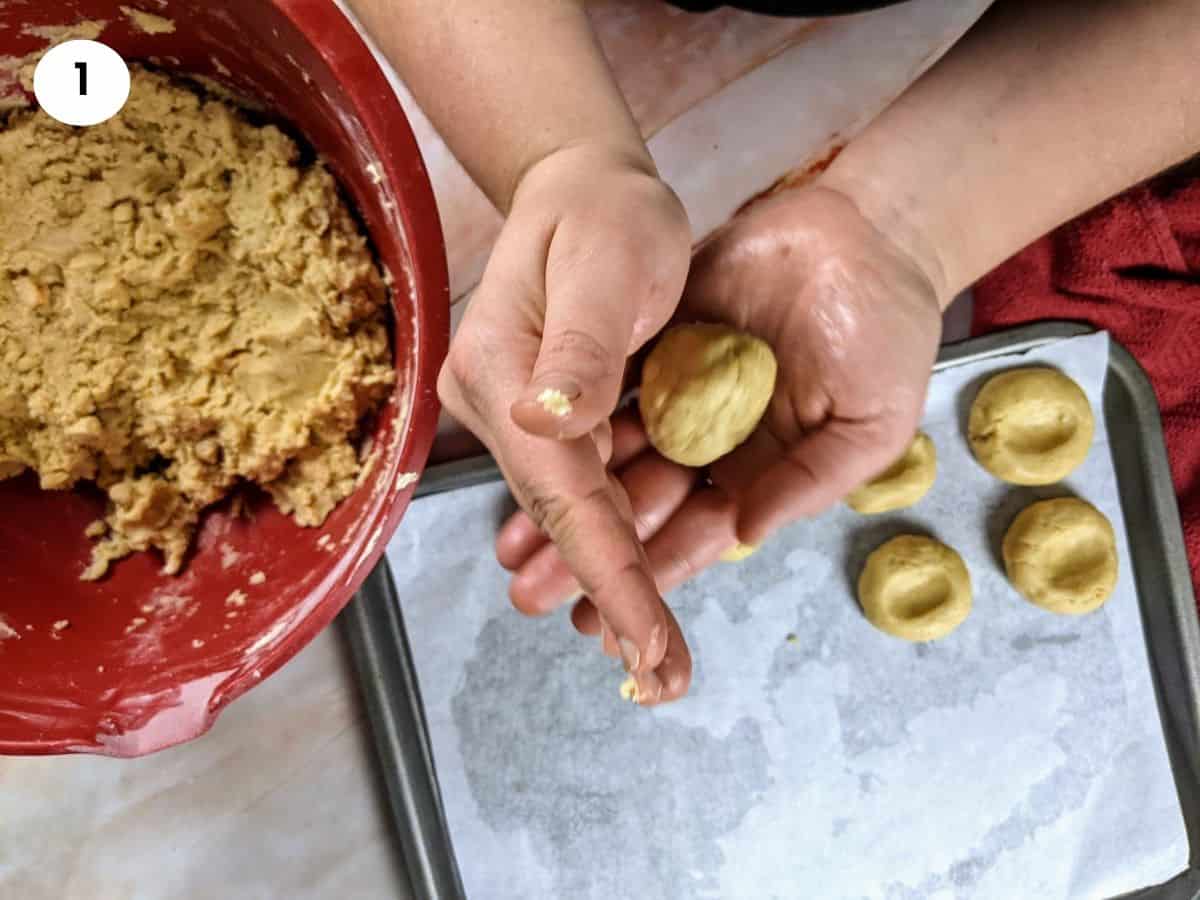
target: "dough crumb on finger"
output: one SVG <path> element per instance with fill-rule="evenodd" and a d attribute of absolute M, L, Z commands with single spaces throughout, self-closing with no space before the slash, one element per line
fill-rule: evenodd
<path fill-rule="evenodd" d="M 728 454 L 747 439 L 764 416 L 774 391 L 778 365 L 771 347 L 759 338 L 724 325 L 700 323 L 674 326 L 663 333 L 643 365 L 639 407 L 649 441 L 664 457 L 684 466 L 703 467 Z"/>
<path fill-rule="evenodd" d="M 1058 614 L 1075 615 L 1091 612 L 1103 605 L 1115 590 L 1119 569 L 1115 532 L 1108 518 L 1092 505 L 1078 498 L 1059 498 L 1034 503 L 1022 511 L 1011 524 L 1003 540 L 1002 554 L 1008 579 L 1026 599 L 1044 609 Z"/>
<path fill-rule="evenodd" d="M 932 538 L 914 535 L 901 535 L 883 544 L 870 554 L 858 581 L 858 596 L 863 612 L 872 625 L 888 634 L 907 640 L 917 642 L 936 640 L 950 634 L 966 619 L 972 608 L 972 585 L 967 567 L 957 552 Z"/>
<path fill-rule="evenodd" d="M 742 561 L 757 552 L 759 546 L 739 542 L 721 554 L 720 561 L 731 563 Z"/>
<path fill-rule="evenodd" d="M 937 461 L 936 448 L 931 438 L 923 432 L 918 432 L 904 452 L 889 468 L 854 491 L 845 499 L 848 506 L 862 514 L 877 514 L 894 511 L 912 506 L 924 497 L 932 487 L 936 479 Z"/>
<path fill-rule="evenodd" d="M 639 703 L 638 687 L 635 678 L 631 676 L 625 679 L 619 686 L 619 692 L 622 699 L 635 704 Z"/>
<path fill-rule="evenodd" d="M 537 401 L 546 412 L 559 418 L 565 418 L 574 410 L 569 397 L 559 389 L 545 388 L 538 394 Z"/>

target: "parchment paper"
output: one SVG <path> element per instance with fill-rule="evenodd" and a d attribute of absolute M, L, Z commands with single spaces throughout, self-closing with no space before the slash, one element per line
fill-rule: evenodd
<path fill-rule="evenodd" d="M 574 632 L 564 615 L 528 621 L 509 608 L 505 575 L 491 555 L 495 525 L 509 506 L 503 485 L 491 485 L 416 501 L 388 552 L 404 606 L 457 856 L 470 898 L 959 898 L 1099 898 L 1166 880 L 1186 867 L 1187 843 L 1158 716 L 1100 400 L 1107 363 L 1107 335 L 1060 341 L 1031 354 L 958 367 L 935 376 L 924 425 L 939 449 L 939 481 L 921 504 L 892 516 L 864 518 L 844 508 L 787 529 L 745 563 L 718 566 L 670 597 L 695 655 L 695 680 L 687 700 L 652 711 L 625 704 L 616 692 L 623 673 Z M 1096 439 L 1088 460 L 1064 486 L 1013 490 L 976 465 L 962 436 L 962 417 L 984 374 L 1035 361 L 1056 365 L 1084 385 L 1097 415 Z M 996 555 L 1004 529 L 1027 502 L 1068 491 L 1078 493 L 1110 516 L 1120 537 L 1121 575 L 1116 593 L 1101 611 L 1081 618 L 1056 617 L 1022 600 L 1008 585 Z M 896 533 L 912 530 L 934 533 L 964 555 L 975 583 L 975 609 L 959 631 L 938 643 L 914 646 L 879 633 L 860 615 L 851 586 L 867 553 Z"/>

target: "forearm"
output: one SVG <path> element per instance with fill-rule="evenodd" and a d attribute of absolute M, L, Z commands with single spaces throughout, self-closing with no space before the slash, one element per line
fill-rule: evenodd
<path fill-rule="evenodd" d="M 632 164 L 652 172 L 653 165 L 636 126 L 595 39 L 582 0 L 523 0 L 516 4 L 484 0 L 348 0 L 458 158 L 499 208 L 505 211 L 524 172 L 556 150 L 577 145 L 599 145 L 628 158 Z"/>
<path fill-rule="evenodd" d="M 876 224 L 906 246 L 931 275 L 943 303 L 1023 246 L 1080 212 L 1200 150 L 1200 93 L 1194 89 L 1200 50 L 1200 0 L 1110 0 L 1086 3 L 1064 0 L 1040 3 L 1001 1 L 962 42 L 849 145 L 822 179 L 827 185 L 847 193 Z"/>

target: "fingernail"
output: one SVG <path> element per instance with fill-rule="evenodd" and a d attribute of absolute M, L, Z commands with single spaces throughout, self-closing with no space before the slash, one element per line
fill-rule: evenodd
<path fill-rule="evenodd" d="M 578 400 L 582 392 L 578 384 L 568 377 L 556 377 L 542 381 L 535 400 L 545 411 L 558 418 L 564 418 L 572 412 L 574 401 Z"/>
<path fill-rule="evenodd" d="M 618 646 L 621 657 L 627 672 L 633 672 L 637 669 L 640 662 L 641 655 L 637 646 L 629 639 L 622 637 L 618 639 Z"/>
<path fill-rule="evenodd" d="M 636 702 L 640 705 L 654 704 L 661 701 L 664 689 L 662 682 L 654 671 L 649 671 L 636 676 L 637 689 Z"/>

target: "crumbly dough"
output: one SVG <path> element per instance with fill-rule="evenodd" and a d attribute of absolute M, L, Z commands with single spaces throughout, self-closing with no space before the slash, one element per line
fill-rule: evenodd
<path fill-rule="evenodd" d="M 951 548 L 929 537 L 902 534 L 876 549 L 868 558 L 858 583 L 859 602 L 866 616 L 874 626 L 887 633 L 914 642 L 935 640 L 950 634 L 966 619 L 972 607 L 972 588 L 969 573 L 959 554 Z"/>
<path fill-rule="evenodd" d="M 361 466 L 352 440 L 362 417 L 387 396 L 394 380 L 385 323 L 386 289 L 364 240 L 323 165 L 303 163 L 298 146 L 275 127 L 253 125 L 231 106 L 159 74 L 133 67 L 131 97 L 120 115 L 91 129 L 71 129 L 34 110 L 11 113 L 0 136 L 0 479 L 33 469 L 46 490 L 64 490 L 92 480 L 108 495 L 108 507 L 85 579 L 102 577 L 111 561 L 150 547 L 163 551 L 167 573 L 180 570 L 201 511 L 244 481 L 258 482 L 297 523 L 316 527 L 354 488 Z"/>
<path fill-rule="evenodd" d="M 537 400 L 547 412 L 559 418 L 564 418 L 572 412 L 573 407 L 569 397 L 561 391 L 555 389 L 547 388 L 539 393 Z"/>
<path fill-rule="evenodd" d="M 742 561 L 757 552 L 758 548 L 757 546 L 739 542 L 724 552 L 720 557 L 720 561 L 732 563 Z"/>
<path fill-rule="evenodd" d="M 664 333 L 644 363 L 639 406 L 649 440 L 662 455 L 685 466 L 705 466 L 732 451 L 750 435 L 766 411 L 774 389 L 777 367 L 772 349 L 761 339 L 718 324 L 690 324 L 673 327 Z"/>
<path fill-rule="evenodd" d="M 1086 395 L 1076 382 L 1062 373 L 1048 368 L 1026 368 L 1003 373 L 991 378 L 979 392 L 971 408 L 968 426 L 969 443 L 978 461 L 996 477 L 1010 483 L 1024 485 L 1044 485 L 1063 480 L 1084 461 L 1089 451 L 1094 431 L 1094 418 Z"/>
<path fill-rule="evenodd" d="M 622 699 L 628 702 L 636 704 L 639 699 L 639 693 L 635 677 L 629 676 L 619 686 L 619 693 Z"/>
<path fill-rule="evenodd" d="M 932 487 L 936 478 L 937 457 L 935 443 L 925 434 L 919 431 L 902 456 L 881 474 L 852 492 L 846 499 L 847 504 L 856 511 L 863 514 L 878 514 L 910 507 L 924 497 Z"/>
<path fill-rule="evenodd" d="M 1118 567 L 1115 532 L 1106 516 L 1089 503 L 1076 498 L 1060 498 L 1034 503 L 1019 514 L 1010 527 L 1003 541 L 1002 554 L 1009 579 L 1021 594 L 1038 606 L 1058 614 L 1083 614 L 1099 608 L 1113 592 L 1117 581 Z"/>

